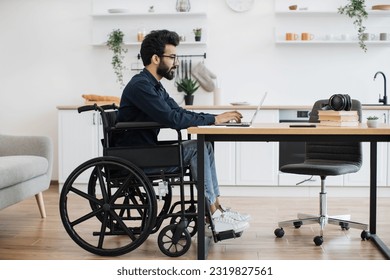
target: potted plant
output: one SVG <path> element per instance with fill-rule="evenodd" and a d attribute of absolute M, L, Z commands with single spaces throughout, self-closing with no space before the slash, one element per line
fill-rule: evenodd
<path fill-rule="evenodd" d="M 184 98 L 186 106 L 187 105 L 192 105 L 194 96 L 193 95 L 195 92 L 199 87 L 197 80 L 193 79 L 190 77 L 185 77 L 187 78 L 182 78 L 180 81 L 176 82 L 176 85 L 179 92 L 184 92 L 185 94 Z"/>
<path fill-rule="evenodd" d="M 127 51 L 127 49 L 123 48 L 123 42 L 124 34 L 120 29 L 116 29 L 109 33 L 108 37 L 109 37 L 106 43 L 109 49 L 113 52 L 112 61 L 111 63 L 113 67 L 115 73 L 117 77 L 117 81 L 121 86 L 122 87 L 124 86 L 123 77 L 123 73 L 126 68 L 123 63 L 124 55 Z"/>
<path fill-rule="evenodd" d="M 195 37 L 195 41 L 201 41 L 202 29 L 203 28 L 197 28 L 193 29 L 193 30 Z"/>
<path fill-rule="evenodd" d="M 379 123 L 379 118 L 376 116 L 371 116 L 367 117 L 367 126 L 370 127 L 377 127 Z"/>
<path fill-rule="evenodd" d="M 348 3 L 344 6 L 339 7 L 338 9 L 338 13 L 346 15 L 354 20 L 353 23 L 356 28 L 357 28 L 358 32 L 358 38 L 360 47 L 366 52 L 367 51 L 367 47 L 364 39 L 363 34 L 366 28 L 363 24 L 363 21 L 368 18 L 368 14 L 366 10 L 365 0 L 348 0 Z"/>

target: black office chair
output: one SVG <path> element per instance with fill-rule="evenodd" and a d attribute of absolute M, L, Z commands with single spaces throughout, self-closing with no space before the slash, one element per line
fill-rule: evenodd
<path fill-rule="evenodd" d="M 281 167 L 280 171 L 287 173 L 321 176 L 321 192 L 319 193 L 320 203 L 320 211 L 319 215 L 298 214 L 298 219 L 285 221 L 278 223 L 279 228 L 275 229 L 275 235 L 278 237 L 283 237 L 285 232 L 282 227 L 291 226 L 298 228 L 302 225 L 319 223 L 321 228 L 319 236 L 314 237 L 314 243 L 318 246 L 323 243 L 323 230 L 326 224 L 332 224 L 340 226 L 342 230 L 347 230 L 351 227 L 353 228 L 362 229 L 361 238 L 364 240 L 369 238 L 368 225 L 350 221 L 349 215 L 330 217 L 327 214 L 327 205 L 325 181 L 327 176 L 334 176 L 358 172 L 362 163 L 362 148 L 360 142 L 306 142 L 306 155 L 303 163 L 292 164 L 288 164 Z M 310 114 L 310 122 L 319 122 L 318 117 L 318 111 L 328 103 L 328 100 L 319 100 L 314 105 Z M 352 100 L 352 110 L 358 111 L 359 119 L 360 123 L 362 116 L 361 103 L 356 100 Z"/>

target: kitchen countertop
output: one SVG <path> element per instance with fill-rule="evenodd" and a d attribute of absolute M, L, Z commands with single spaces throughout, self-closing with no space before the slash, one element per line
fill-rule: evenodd
<path fill-rule="evenodd" d="M 194 105 L 190 106 L 185 106 L 186 109 L 191 110 L 249 110 L 255 110 L 257 107 L 257 105 L 246 105 L 242 106 L 224 105 L 220 105 L 216 106 L 212 105 Z M 262 110 L 301 110 L 310 110 L 313 105 L 266 105 L 262 106 Z M 362 108 L 364 110 L 390 110 L 390 105 L 363 105 Z M 57 106 L 57 110 L 75 110 L 79 107 L 85 104 L 81 104 L 79 105 L 61 105 Z"/>

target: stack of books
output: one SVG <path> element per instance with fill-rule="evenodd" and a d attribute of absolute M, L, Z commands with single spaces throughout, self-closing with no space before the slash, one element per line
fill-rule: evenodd
<path fill-rule="evenodd" d="M 358 126 L 359 124 L 359 117 L 357 111 L 344 111 L 324 110 L 319 110 L 318 112 L 320 124 L 318 125 L 329 126 L 336 126 L 349 127 Z"/>

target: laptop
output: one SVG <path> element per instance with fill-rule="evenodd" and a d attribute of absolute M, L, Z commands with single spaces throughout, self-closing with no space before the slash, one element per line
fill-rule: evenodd
<path fill-rule="evenodd" d="M 261 108 L 262 104 L 263 104 L 265 99 L 267 95 L 267 92 L 265 92 L 265 93 L 261 99 L 260 103 L 259 103 L 255 112 L 254 113 L 250 122 L 238 122 L 240 123 L 234 122 L 230 122 L 218 124 L 216 124 L 216 126 L 220 126 L 241 127 L 250 127 L 253 123 L 256 118 L 257 115 Z"/>

